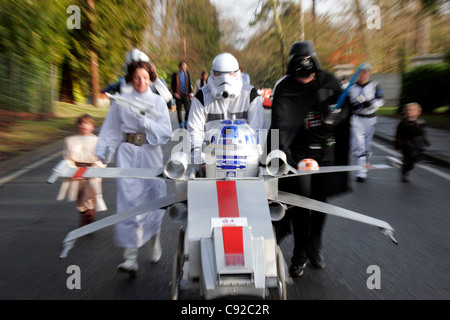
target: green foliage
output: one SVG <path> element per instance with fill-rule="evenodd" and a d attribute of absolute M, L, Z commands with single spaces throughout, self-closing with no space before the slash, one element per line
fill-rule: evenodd
<path fill-rule="evenodd" d="M 123 73 L 125 54 L 133 48 L 137 48 L 145 52 L 157 66 L 159 76 L 168 82 L 171 73 L 177 69 L 178 62 L 183 58 L 183 44 L 179 41 L 185 36 L 187 41 L 186 56 L 194 82 L 204 67 L 208 70 L 215 55 L 219 53 L 220 35 L 219 23 L 215 7 L 207 0 L 149 0 L 145 1 L 127 0 L 93 0 L 95 8 L 91 15 L 87 0 L 0 0 L 0 82 L 0 108 L 30 112 L 51 111 L 51 91 L 57 91 L 59 85 L 63 87 L 61 91 L 62 96 L 67 96 L 69 101 L 74 95 L 77 102 L 84 102 L 91 93 L 91 68 L 90 61 L 92 49 L 98 56 L 99 88 L 116 81 Z M 173 25 L 177 37 L 168 39 L 149 39 L 144 43 L 144 31 L 152 32 L 154 25 L 160 21 L 162 11 L 154 11 L 154 7 L 167 8 L 169 3 L 177 9 L 167 14 L 167 19 L 178 22 Z M 73 4 L 80 9 L 80 29 L 68 27 L 67 22 L 75 13 L 67 10 Z M 160 45 L 170 43 L 171 47 Z M 53 92 L 53 99 L 57 97 Z"/>
<path fill-rule="evenodd" d="M 179 18 L 181 25 L 181 30 L 184 30 L 183 35 L 186 39 L 186 60 L 191 71 L 192 81 L 200 77 L 201 69 L 210 70 L 212 61 L 217 54 L 220 53 L 220 30 L 218 18 L 216 10 L 209 0 L 187 0 L 178 2 L 178 10 L 180 13 Z"/>
<path fill-rule="evenodd" d="M 86 0 L 42 0 L 38 1 L 24 0 L 1 0 L 0 6 L 0 76 L 3 85 L 0 89 L 0 108 L 22 111 L 51 111 L 51 90 L 56 90 L 59 83 L 58 74 L 61 75 L 63 62 L 71 68 L 70 77 L 74 87 L 80 88 L 84 95 L 88 96 L 91 91 L 90 48 L 94 48 L 98 54 L 99 78 L 100 87 L 117 79 L 121 74 L 125 53 L 141 41 L 143 31 L 149 24 L 146 1 L 124 0 L 119 1 L 95 0 L 95 10 L 91 26 Z M 70 4 L 80 7 L 81 29 L 69 29 L 66 21 L 74 13 L 66 12 Z"/>
<path fill-rule="evenodd" d="M 123 73 L 123 63 L 126 52 L 137 45 L 140 41 L 142 37 L 142 33 L 148 23 L 147 8 L 145 1 L 124 0 L 120 1 L 96 0 L 94 14 L 90 15 L 86 0 L 76 0 L 71 3 L 80 7 L 81 13 L 81 29 L 66 29 L 67 39 L 70 49 L 67 55 L 69 62 L 72 67 L 74 81 L 78 82 L 81 89 L 87 96 L 91 91 L 90 49 L 92 49 L 98 54 L 99 76 L 100 88 L 110 82 L 116 82 Z M 65 14 L 66 20 L 69 14 Z"/>
<path fill-rule="evenodd" d="M 404 74 L 402 80 L 402 90 L 400 98 L 401 105 L 412 102 L 416 102 L 420 104 L 425 113 L 431 112 L 435 109 L 450 103 L 450 64 L 446 63 L 442 63 L 440 64 L 426 64 L 415 67 Z"/>
<path fill-rule="evenodd" d="M 93 108 L 92 105 L 78 105 L 62 103 L 55 103 L 54 113 L 54 117 L 50 118 L 45 121 L 19 120 L 15 121 L 6 131 L 0 132 L 0 160 L 7 155 L 17 155 L 23 152 L 31 150 L 53 141 L 64 138 L 71 134 L 76 133 L 76 121 L 79 116 L 88 113 L 95 119 L 96 128 L 100 128 L 103 121 L 109 109 L 107 107 Z"/>
<path fill-rule="evenodd" d="M 51 111 L 51 102 L 52 64 L 59 64 L 67 48 L 64 30 L 60 25 L 66 25 L 66 16 L 65 12 L 68 1 L 55 1 L 51 0 L 33 1 L 22 0 L 18 1 L 2 0 L 0 4 L 0 59 L 0 80 L 3 84 L 0 88 L 0 108 L 22 111 L 41 112 Z"/>
<path fill-rule="evenodd" d="M 65 11 L 69 1 L 59 1 L 49 0 L 33 1 L 21 0 L 17 1 L 3 0 L 0 4 L 0 35 L 2 40 L 0 44 L 0 52 L 4 54 L 10 53 L 14 53 L 19 55 L 25 59 L 38 56 L 47 63 L 57 63 L 61 61 L 62 54 L 66 49 L 64 35 L 64 31 L 61 25 L 66 26 L 66 16 Z"/>
<path fill-rule="evenodd" d="M 100 87 L 110 82 L 116 82 L 119 76 L 123 75 L 123 65 L 126 52 L 135 47 L 141 42 L 143 33 L 146 27 L 151 21 L 147 14 L 148 9 L 145 1 L 125 0 L 119 1 L 101 0 L 103 1 L 96 0 L 96 7 L 95 11 L 96 19 L 94 22 L 95 34 L 96 35 L 94 44 L 97 49 L 99 57 L 99 65 Z"/>

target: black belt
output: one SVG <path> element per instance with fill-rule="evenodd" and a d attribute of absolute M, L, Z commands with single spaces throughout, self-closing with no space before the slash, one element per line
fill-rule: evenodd
<path fill-rule="evenodd" d="M 368 115 L 362 114 L 355 114 L 355 115 L 360 117 L 371 118 L 376 117 L 376 113 L 371 113 L 373 114 L 366 114 Z"/>
<path fill-rule="evenodd" d="M 79 162 L 75 162 L 76 167 L 92 167 L 93 165 L 93 163 L 87 163 Z"/>
<path fill-rule="evenodd" d="M 331 138 L 328 138 L 324 141 L 316 143 L 313 143 L 306 146 L 300 145 L 293 146 L 299 150 L 304 150 L 306 147 L 306 149 L 315 150 L 325 149 L 333 146 L 336 142 L 334 138 L 333 137 L 329 137 Z"/>
<path fill-rule="evenodd" d="M 144 133 L 140 132 L 139 132 L 134 134 L 130 133 L 125 133 L 124 136 L 124 141 L 130 143 L 131 143 L 137 146 L 140 146 L 149 142 L 146 140 L 146 136 Z"/>
<path fill-rule="evenodd" d="M 335 142 L 334 138 L 330 139 L 327 139 L 327 141 L 319 143 L 311 144 L 307 147 L 310 149 L 314 150 L 323 149 L 333 146 L 335 143 Z"/>

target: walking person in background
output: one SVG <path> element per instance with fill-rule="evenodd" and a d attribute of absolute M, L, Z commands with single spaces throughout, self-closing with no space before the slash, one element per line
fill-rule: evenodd
<path fill-rule="evenodd" d="M 375 131 L 377 120 L 376 113 L 379 108 L 384 105 L 383 90 L 377 82 L 369 80 L 372 70 L 371 65 L 367 63 L 363 65 L 356 83 L 351 86 L 348 93 L 353 113 L 351 120 L 351 149 L 355 165 L 368 165 L 371 154 L 371 144 Z M 367 178 L 367 169 L 357 171 L 356 176 L 356 182 L 364 182 Z"/>
<path fill-rule="evenodd" d="M 208 75 L 207 71 L 203 70 L 201 73 L 201 78 L 196 80 L 196 82 L 194 88 L 193 94 L 195 97 L 195 95 L 203 86 L 207 84 L 208 76 Z"/>
<path fill-rule="evenodd" d="M 81 225 L 84 226 L 95 221 L 96 217 L 96 211 L 105 211 L 107 208 L 103 200 L 102 193 L 101 178 L 73 178 L 63 181 L 57 200 L 63 200 L 67 195 L 68 201 L 76 201 L 76 207 L 80 214 L 81 221 Z M 94 167 L 101 168 L 106 167 L 98 158 L 94 152 L 99 138 L 93 134 L 95 127 L 95 121 L 92 116 L 88 114 L 84 114 L 78 118 L 77 123 L 78 133 L 65 138 L 64 142 L 63 157 L 68 163 L 68 167 Z"/>
<path fill-rule="evenodd" d="M 395 148 L 401 150 L 403 155 L 403 162 L 401 171 L 402 175 L 401 181 L 405 182 L 409 182 L 408 176 L 410 171 L 413 170 L 415 164 L 423 159 L 423 150 L 431 145 L 426 134 L 426 123 L 424 119 L 419 118 L 422 110 L 420 105 L 417 103 L 410 103 L 405 105 L 404 109 L 405 117 L 400 122 L 397 127 L 395 141 Z"/>
<path fill-rule="evenodd" d="M 187 128 L 187 121 L 191 104 L 191 101 L 193 97 L 190 75 L 187 69 L 187 63 L 183 61 L 179 63 L 179 71 L 175 72 L 172 77 L 171 87 L 171 91 L 176 100 L 177 112 L 179 127 L 182 128 Z M 185 112 L 184 121 L 182 115 L 182 109 L 184 105 Z"/>
<path fill-rule="evenodd" d="M 120 168 L 159 168 L 163 166 L 163 155 L 161 146 L 168 142 L 172 135 L 172 129 L 168 110 L 165 100 L 160 96 L 152 92 L 149 86 L 152 68 L 149 62 L 141 61 L 134 61 L 128 67 L 127 82 L 132 84 L 133 89 L 131 93 L 121 95 L 125 99 L 135 102 L 137 98 L 149 102 L 160 116 L 156 116 L 151 113 L 142 114 L 134 112 L 113 102 L 102 126 L 99 136 L 96 152 L 99 158 L 108 163 L 112 160 L 112 156 L 116 153 L 116 165 Z M 116 224 L 114 230 L 116 246 L 123 248 L 125 261 L 118 266 L 118 271 L 134 275 L 138 269 L 137 261 L 139 248 L 149 242 L 151 262 L 158 262 L 161 256 L 162 251 L 159 239 L 164 210 L 156 209 Z M 150 202 L 166 195 L 166 187 L 164 181 L 122 178 L 117 180 L 117 211 L 121 212 Z"/>

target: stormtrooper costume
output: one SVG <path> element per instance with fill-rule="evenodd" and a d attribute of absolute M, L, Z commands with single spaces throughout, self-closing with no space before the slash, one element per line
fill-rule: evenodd
<path fill-rule="evenodd" d="M 352 106 L 353 114 L 350 120 L 351 124 L 351 148 L 355 165 L 368 165 L 371 154 L 371 142 L 375 132 L 377 120 L 376 113 L 379 107 L 384 106 L 383 91 L 377 82 L 369 80 L 367 83 L 361 84 L 357 82 L 350 86 L 348 96 Z M 361 170 L 356 173 L 357 181 L 362 182 L 367 178 L 367 170 Z M 371 65 L 367 63 L 363 66 L 362 70 L 371 71 Z"/>
<path fill-rule="evenodd" d="M 223 53 L 216 56 L 212 64 L 212 68 L 210 76 L 206 85 L 201 88 L 196 94 L 192 102 L 188 120 L 188 128 L 190 135 L 191 146 L 194 164 L 200 164 L 204 163 L 204 157 L 201 152 L 206 132 L 217 125 L 220 121 L 229 119 L 244 120 L 255 130 L 263 129 L 264 123 L 264 116 L 262 103 L 262 99 L 257 93 L 254 87 L 248 84 L 243 83 L 238 61 L 230 53 Z"/>
<path fill-rule="evenodd" d="M 168 110 L 164 99 L 148 89 L 143 93 L 139 93 L 134 90 L 129 94 L 122 95 L 125 99 L 134 100 L 138 98 L 151 102 L 161 115 L 158 119 L 149 114 L 145 115 L 138 114 L 113 102 L 101 128 L 95 154 L 105 162 L 109 163 L 115 154 L 117 168 L 158 168 L 163 166 L 163 156 L 161 145 L 166 144 L 173 134 Z M 121 265 L 119 265 L 119 271 L 135 272 L 137 268 L 137 249 L 151 239 L 159 236 L 164 210 L 155 210 L 115 224 L 115 242 L 118 247 L 126 248 L 124 255 L 130 268 L 120 271 Z M 165 196 L 166 192 L 165 182 L 161 181 L 138 179 L 124 179 L 117 179 L 117 211 L 121 212 Z M 138 133 L 145 134 L 139 143 L 132 139 Z M 158 261 L 161 254 L 160 252 L 150 258 L 154 262 Z"/>

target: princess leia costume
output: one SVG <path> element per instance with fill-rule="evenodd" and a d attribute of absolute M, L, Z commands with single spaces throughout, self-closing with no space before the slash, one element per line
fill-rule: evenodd
<path fill-rule="evenodd" d="M 172 137 L 172 129 L 167 106 L 163 98 L 148 89 L 143 94 L 134 90 L 128 94 L 122 94 L 123 98 L 133 101 L 137 98 L 145 100 L 154 105 L 155 110 L 161 114 L 158 118 L 150 114 L 143 115 L 134 112 L 113 102 L 102 126 L 95 154 L 106 163 L 110 162 L 114 153 L 116 157 L 116 166 L 120 168 L 158 168 L 163 166 L 163 156 L 161 145 L 165 144 Z M 157 242 L 157 253 L 153 252 L 150 259 L 154 262 L 158 261 L 161 254 L 161 249 L 159 243 L 159 236 L 164 210 L 155 210 L 126 220 L 115 225 L 115 242 L 118 247 L 126 248 L 124 254 L 126 261 L 119 266 L 119 271 L 123 271 L 133 273 L 137 271 L 137 250 L 152 238 L 151 250 Z M 150 202 L 166 195 L 166 189 L 164 181 L 122 178 L 117 180 L 117 208 L 119 212 Z"/>

